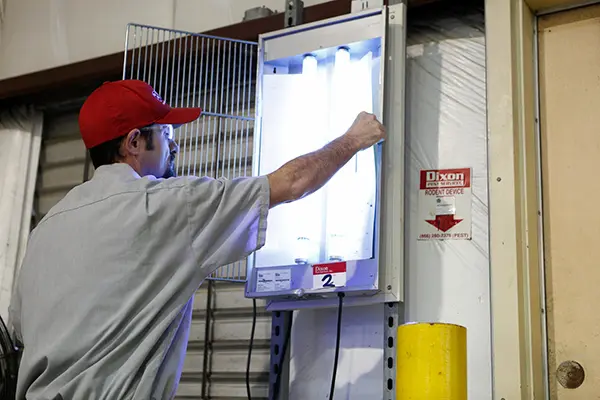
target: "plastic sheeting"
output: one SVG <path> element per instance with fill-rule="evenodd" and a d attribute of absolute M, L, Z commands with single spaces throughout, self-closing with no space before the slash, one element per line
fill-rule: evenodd
<path fill-rule="evenodd" d="M 407 88 L 408 94 L 406 152 L 407 163 L 406 202 L 407 220 L 406 240 L 407 260 L 405 281 L 406 293 L 406 320 L 422 322 L 436 321 L 459 324 L 467 327 L 469 398 L 480 400 L 491 399 L 491 330 L 489 281 L 488 188 L 484 15 L 482 11 L 463 14 L 457 9 L 455 15 L 420 20 L 409 27 L 407 57 Z M 471 240 L 417 241 L 420 221 L 418 217 L 420 170 L 452 168 L 472 168 Z"/>
<path fill-rule="evenodd" d="M 405 321 L 419 321 L 457 323 L 468 328 L 468 382 L 470 399 L 484 400 L 492 398 L 488 223 L 488 188 L 484 17 L 483 10 L 459 8 L 453 12 L 425 18 L 409 13 L 407 65 L 406 183 L 406 214 Z M 347 399 L 381 399 L 383 387 L 383 318 L 381 305 L 345 308 L 343 314 L 340 362 L 337 377 L 336 397 Z M 421 170 L 472 167 L 472 240 L 420 241 L 418 220 L 419 178 Z M 324 398 L 328 392 L 331 377 L 336 329 L 336 309 L 326 310 L 301 310 L 297 312 L 293 331 L 291 399 Z"/>
<path fill-rule="evenodd" d="M 43 114 L 29 107 L 20 107 L 0 112 L 0 183 L 0 314 L 6 322 L 6 318 L 14 281 L 23 257 L 29 235 L 41 142 L 43 123 Z"/>

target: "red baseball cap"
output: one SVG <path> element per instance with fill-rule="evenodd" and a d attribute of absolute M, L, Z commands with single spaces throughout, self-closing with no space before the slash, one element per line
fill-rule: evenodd
<path fill-rule="evenodd" d="M 177 126 L 194 121 L 201 115 L 201 108 L 171 108 L 149 84 L 139 80 L 121 80 L 112 82 L 107 82 L 95 90 L 86 100 L 79 113 L 79 128 L 85 145 L 88 149 L 125 135 L 134 129 L 138 129 L 153 124 L 169 124 Z"/>

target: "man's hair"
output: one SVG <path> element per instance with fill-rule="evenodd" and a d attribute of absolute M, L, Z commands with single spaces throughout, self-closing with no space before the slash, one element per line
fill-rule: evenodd
<path fill-rule="evenodd" d="M 90 158 L 95 169 L 99 168 L 100 166 L 113 164 L 119 161 L 123 157 L 120 152 L 122 142 L 126 139 L 127 135 L 124 135 L 108 141 L 89 149 Z M 151 126 L 140 128 L 140 135 L 146 139 L 146 150 L 154 150 L 153 137 L 153 132 Z"/>

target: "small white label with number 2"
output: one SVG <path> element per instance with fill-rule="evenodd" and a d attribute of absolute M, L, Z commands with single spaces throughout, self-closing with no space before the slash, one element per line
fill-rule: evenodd
<path fill-rule="evenodd" d="M 346 262 L 335 262 L 333 263 L 317 264 L 313 265 L 313 289 L 321 289 L 339 287 L 344 287 L 346 284 Z"/>

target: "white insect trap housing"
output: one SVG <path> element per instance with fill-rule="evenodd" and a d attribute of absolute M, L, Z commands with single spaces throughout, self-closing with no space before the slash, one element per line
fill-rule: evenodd
<path fill-rule="evenodd" d="M 344 291 L 348 303 L 368 303 L 401 300 L 403 252 L 403 132 L 405 32 L 404 4 L 358 13 L 262 35 L 259 40 L 259 55 L 253 159 L 253 174 L 258 175 L 268 174 L 294 158 L 318 149 L 346 132 L 361 111 L 373 113 L 387 126 L 389 139 L 357 154 L 319 191 L 301 200 L 273 208 L 269 213 L 266 245 L 252 256 L 248 263 L 246 297 L 270 299 L 269 309 L 288 309 L 335 304 L 337 292 Z M 394 41 L 386 43 L 391 32 Z"/>

